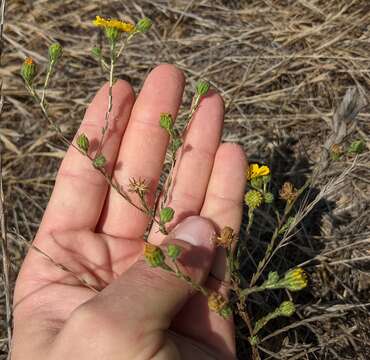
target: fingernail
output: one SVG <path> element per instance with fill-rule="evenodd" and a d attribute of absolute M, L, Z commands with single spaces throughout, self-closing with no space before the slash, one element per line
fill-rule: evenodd
<path fill-rule="evenodd" d="M 212 239 L 215 233 L 215 230 L 210 221 L 198 216 L 192 216 L 187 218 L 174 228 L 173 233 L 175 239 L 181 240 L 195 246 L 204 246 L 209 247 L 212 242 Z"/>

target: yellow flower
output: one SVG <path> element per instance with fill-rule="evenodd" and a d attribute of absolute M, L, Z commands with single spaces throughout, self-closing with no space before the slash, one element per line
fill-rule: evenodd
<path fill-rule="evenodd" d="M 93 22 L 94 25 L 98 27 L 116 29 L 122 32 L 128 32 L 128 33 L 132 32 L 135 28 L 133 24 L 115 19 L 105 19 L 99 16 L 96 16 L 96 18 Z"/>
<path fill-rule="evenodd" d="M 264 165 L 260 167 L 258 164 L 251 164 L 247 170 L 246 174 L 247 180 L 250 180 L 257 177 L 268 175 L 270 172 L 270 170 L 268 166 Z"/>
<path fill-rule="evenodd" d="M 281 283 L 285 285 L 285 287 L 291 291 L 298 291 L 306 287 L 308 282 L 306 274 L 302 268 L 297 268 L 289 270 L 285 275 Z"/>

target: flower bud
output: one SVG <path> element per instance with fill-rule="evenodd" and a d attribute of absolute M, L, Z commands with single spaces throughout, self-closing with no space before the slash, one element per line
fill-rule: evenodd
<path fill-rule="evenodd" d="M 261 177 L 262 179 L 263 184 L 268 184 L 270 182 L 271 178 L 271 174 L 267 174 L 269 175 L 264 175 Z"/>
<path fill-rule="evenodd" d="M 266 204 L 270 204 L 273 203 L 274 199 L 274 195 L 270 192 L 268 192 L 264 194 L 264 200 Z"/>
<path fill-rule="evenodd" d="M 363 140 L 358 140 L 351 143 L 348 149 L 348 153 L 351 154 L 361 154 L 365 149 L 365 144 Z"/>
<path fill-rule="evenodd" d="M 254 188 L 260 190 L 262 188 L 263 182 L 262 177 L 255 177 L 250 180 L 250 185 Z"/>
<path fill-rule="evenodd" d="M 63 50 L 62 46 L 58 43 L 53 43 L 53 44 L 49 46 L 49 51 L 48 49 L 49 55 L 49 62 L 55 64 L 60 58 L 62 56 Z"/>
<path fill-rule="evenodd" d="M 245 202 L 247 206 L 251 209 L 254 209 L 258 207 L 262 204 L 263 200 L 262 194 L 258 191 L 256 190 L 250 190 L 246 193 L 245 198 Z"/>
<path fill-rule="evenodd" d="M 162 113 L 160 116 L 160 127 L 166 130 L 170 133 L 172 131 L 173 127 L 173 122 L 174 124 L 171 114 L 167 113 Z"/>
<path fill-rule="evenodd" d="M 149 243 L 145 242 L 144 247 L 144 256 L 147 263 L 152 267 L 159 267 L 163 265 L 165 261 L 165 256 L 161 248 Z"/>
<path fill-rule="evenodd" d="M 293 302 L 289 301 L 286 301 L 282 302 L 277 310 L 277 311 L 280 316 L 284 316 L 288 317 L 292 316 L 295 312 L 295 306 Z"/>
<path fill-rule="evenodd" d="M 160 222 L 163 224 L 170 222 L 173 218 L 175 213 L 173 209 L 169 207 L 166 207 L 161 210 L 159 215 L 160 217 Z"/>
<path fill-rule="evenodd" d="M 35 63 L 32 58 L 26 58 L 23 63 L 21 69 L 21 75 L 26 83 L 30 86 L 35 77 L 37 73 L 37 67 Z"/>
<path fill-rule="evenodd" d="M 228 305 L 224 306 L 219 312 L 219 314 L 222 318 L 227 319 L 231 317 L 233 312 L 231 307 Z"/>
<path fill-rule="evenodd" d="M 100 154 L 96 156 L 93 161 L 93 166 L 96 168 L 102 168 L 104 167 L 106 163 L 106 159 L 104 155 L 102 154 Z"/>
<path fill-rule="evenodd" d="M 206 95 L 210 87 L 210 86 L 209 82 L 203 80 L 199 80 L 196 85 L 196 93 L 198 96 L 202 96 Z"/>
<path fill-rule="evenodd" d="M 217 313 L 223 317 L 227 315 L 230 316 L 232 312 L 231 309 L 228 304 L 227 301 L 220 293 L 216 292 L 211 292 L 208 296 L 208 306 L 210 310 Z"/>
<path fill-rule="evenodd" d="M 306 287 L 308 282 L 306 274 L 302 268 L 295 268 L 297 269 L 292 269 L 285 273 L 284 277 L 281 282 L 282 285 L 286 288 L 291 291 L 297 291 L 301 290 Z"/>
<path fill-rule="evenodd" d="M 268 278 L 265 283 L 266 284 L 276 284 L 279 279 L 279 275 L 278 274 L 275 270 L 274 272 L 269 272 L 268 277 Z"/>
<path fill-rule="evenodd" d="M 136 25 L 136 30 L 139 32 L 144 33 L 150 30 L 151 26 L 152 26 L 152 22 L 149 18 L 145 17 L 143 19 L 139 20 L 137 24 Z"/>
<path fill-rule="evenodd" d="M 91 50 L 91 53 L 95 58 L 100 59 L 101 55 L 102 55 L 102 51 L 101 48 L 97 47 L 93 47 Z"/>
<path fill-rule="evenodd" d="M 107 38 L 112 44 L 116 43 L 120 34 L 120 30 L 114 27 L 107 27 L 103 30 L 105 30 L 105 34 Z"/>
<path fill-rule="evenodd" d="M 168 256 L 173 260 L 175 261 L 181 254 L 181 250 L 182 250 L 178 245 L 174 244 L 168 244 L 167 249 Z"/>
<path fill-rule="evenodd" d="M 76 142 L 79 149 L 83 151 L 85 153 L 87 153 L 89 149 L 89 140 L 87 136 L 83 133 L 79 134 L 81 135 L 78 135 Z"/>

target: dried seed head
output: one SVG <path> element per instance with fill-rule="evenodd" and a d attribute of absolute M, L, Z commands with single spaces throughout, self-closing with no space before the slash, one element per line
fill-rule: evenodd
<path fill-rule="evenodd" d="M 137 179 L 136 179 L 132 177 L 132 178 L 129 179 L 128 191 L 134 193 L 138 194 L 141 197 L 148 193 L 149 189 L 149 185 L 147 181 L 146 180 L 141 178 Z"/>
<path fill-rule="evenodd" d="M 288 202 L 292 202 L 297 196 L 297 191 L 294 187 L 292 183 L 288 182 L 285 182 L 282 187 L 279 193 L 281 199 L 282 199 Z"/>
<path fill-rule="evenodd" d="M 216 246 L 218 246 L 226 248 L 230 247 L 232 243 L 236 240 L 237 236 L 232 228 L 228 226 L 225 226 L 221 231 L 220 235 L 216 238 L 215 242 Z"/>

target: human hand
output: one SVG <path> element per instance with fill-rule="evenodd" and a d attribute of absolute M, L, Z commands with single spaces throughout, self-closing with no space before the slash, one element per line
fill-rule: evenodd
<path fill-rule="evenodd" d="M 123 200 L 113 189 L 109 190 L 105 178 L 92 167 L 90 161 L 71 147 L 61 165 L 52 196 L 33 244 L 72 272 L 63 271 L 36 251 L 30 250 L 25 260 L 18 278 L 14 298 L 13 360 L 116 359 L 229 359 L 235 357 L 233 322 L 209 311 L 206 298 L 200 294 L 193 294 L 185 282 L 159 269 L 149 268 L 142 259 L 143 243 L 142 238 L 149 221 L 148 217 Z M 204 283 L 206 287 L 223 292 L 218 279 L 224 279 L 225 254 L 219 249 L 215 250 L 211 240 L 216 229 L 228 225 L 237 231 L 240 227 L 246 163 L 242 149 L 236 145 L 220 143 L 223 121 L 223 103 L 221 97 L 213 92 L 203 98 L 186 135 L 183 154 L 177 165 L 173 190 L 169 204 L 175 211 L 175 218 L 170 225 L 174 229 L 167 238 L 152 228 L 148 242 L 159 244 L 174 239 L 183 241 L 185 250 L 180 261 L 194 281 Z M 153 199 L 164 160 L 169 137 L 159 125 L 160 114 L 167 111 L 175 117 L 181 102 L 184 84 L 183 74 L 172 65 L 160 65 L 150 73 L 136 101 L 130 84 L 120 80 L 113 87 L 113 107 L 108 134 L 102 151 L 108 160 L 106 169 L 122 184 L 127 185 L 130 178 L 144 178 L 151 182 L 149 198 Z M 108 87 L 104 86 L 97 94 L 88 109 L 79 131 L 87 134 L 90 139 L 99 139 L 107 105 Z M 81 280 L 100 290 L 99 294 L 82 284 Z"/>

